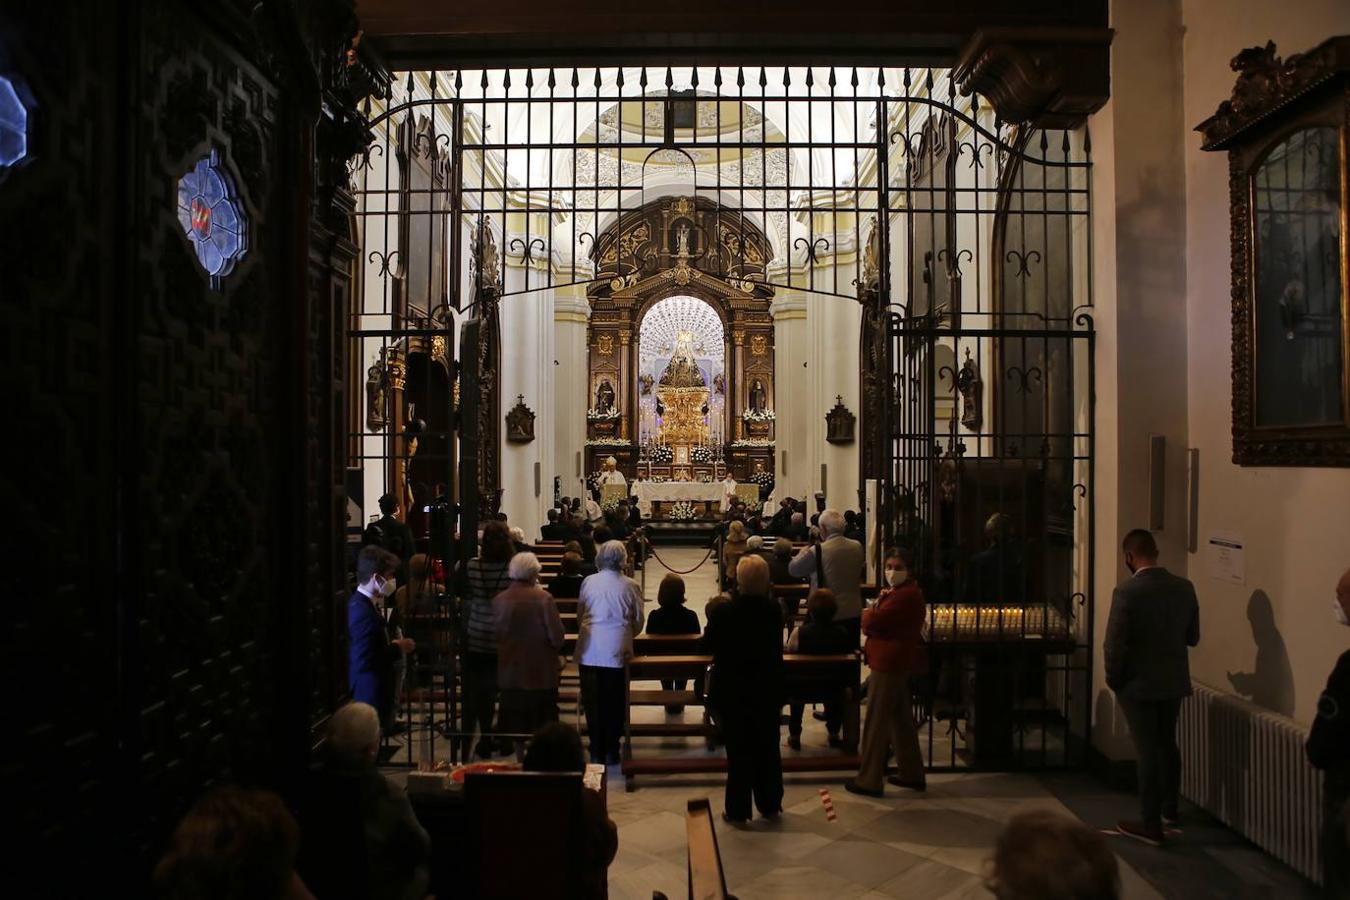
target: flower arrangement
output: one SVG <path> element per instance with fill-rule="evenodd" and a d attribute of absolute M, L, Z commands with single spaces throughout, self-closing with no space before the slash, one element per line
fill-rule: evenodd
<path fill-rule="evenodd" d="M 775 446 L 775 442 L 771 439 L 755 438 L 747 438 L 734 441 L 731 445 L 733 447 L 771 447 Z"/>
<path fill-rule="evenodd" d="M 682 500 L 674 503 L 668 510 L 667 516 L 670 520 L 681 521 L 687 521 L 692 520 L 696 517 L 694 508 L 692 502 L 687 500 Z"/>
<path fill-rule="evenodd" d="M 588 409 L 586 416 L 588 421 L 603 421 L 616 420 L 620 418 L 620 413 L 617 408 L 612 407 L 606 410 L 602 410 Z"/>
<path fill-rule="evenodd" d="M 774 482 L 774 476 L 769 472 L 762 470 L 752 473 L 747 480 L 761 487 L 770 487 Z"/>
<path fill-rule="evenodd" d="M 616 511 L 620 503 L 624 502 L 624 498 L 617 496 L 611 496 L 600 504 L 603 512 L 608 513 Z"/>
<path fill-rule="evenodd" d="M 624 439 L 610 437 L 608 438 L 588 438 L 585 442 L 585 446 L 614 448 L 612 447 L 621 447 L 626 448 L 630 446 L 630 442 Z"/>
<path fill-rule="evenodd" d="M 749 422 L 770 422 L 775 420 L 775 413 L 771 410 L 752 410 L 746 411 L 743 415 L 743 420 Z"/>
<path fill-rule="evenodd" d="M 648 458 L 652 464 L 662 465 L 669 464 L 673 461 L 673 449 L 668 445 L 660 444 L 656 444 L 651 446 L 648 452 Z"/>
<path fill-rule="evenodd" d="M 700 445 L 694 447 L 691 451 L 690 458 L 693 463 L 702 464 L 706 464 L 712 462 L 713 458 L 713 449 L 708 446 Z"/>

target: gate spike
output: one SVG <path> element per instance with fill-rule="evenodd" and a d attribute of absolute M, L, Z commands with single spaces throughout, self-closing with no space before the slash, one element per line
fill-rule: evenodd
<path fill-rule="evenodd" d="M 598 65 L 594 71 L 594 80 L 593 85 L 597 92 L 597 94 L 602 85 L 601 71 Z"/>
<path fill-rule="evenodd" d="M 835 69 L 832 65 L 829 70 L 828 85 L 832 91 L 836 86 L 836 76 Z"/>
<path fill-rule="evenodd" d="M 783 71 L 783 86 L 785 89 L 785 94 L 790 86 L 790 66 L 784 66 Z M 812 71 L 811 67 L 807 67 L 808 79 Z"/>
<path fill-rule="evenodd" d="M 722 83 L 721 67 L 717 66 L 714 70 L 714 87 L 720 91 Z"/>
<path fill-rule="evenodd" d="M 639 80 L 639 86 L 642 92 L 645 94 L 648 83 L 647 70 L 645 66 L 640 69 Z"/>
<path fill-rule="evenodd" d="M 857 67 L 851 67 L 851 75 L 850 82 L 855 94 L 859 85 L 859 81 Z"/>
<path fill-rule="evenodd" d="M 1068 129 L 1063 129 L 1063 136 L 1061 148 L 1066 157 L 1067 157 L 1070 151 L 1070 142 Z"/>
<path fill-rule="evenodd" d="M 572 71 L 571 86 L 575 92 L 579 87 L 579 72 L 577 68 L 573 67 Z"/>
<path fill-rule="evenodd" d="M 1084 153 L 1090 155 L 1091 147 L 1090 130 L 1086 124 L 1084 126 Z"/>
<path fill-rule="evenodd" d="M 503 86 L 505 91 L 509 96 L 509 91 L 512 85 L 511 78 L 511 69 L 503 69 L 504 73 Z"/>
<path fill-rule="evenodd" d="M 430 97 L 435 98 L 437 93 L 438 85 L 437 73 L 434 70 L 429 73 L 429 77 Z"/>
<path fill-rule="evenodd" d="M 673 87 L 673 73 L 672 68 L 668 66 L 666 72 L 665 83 L 668 93 Z"/>
<path fill-rule="evenodd" d="M 879 67 L 877 74 L 878 87 L 884 94 L 885 84 L 885 71 L 884 67 Z"/>
<path fill-rule="evenodd" d="M 911 71 L 909 67 L 904 68 L 903 81 L 903 85 L 907 94 L 911 85 Z"/>
<path fill-rule="evenodd" d="M 760 73 L 759 84 L 762 90 L 767 87 L 767 73 L 765 67 L 761 66 L 760 69 Z"/>
<path fill-rule="evenodd" d="M 979 94 L 974 92 L 971 96 L 971 107 L 972 117 L 975 117 L 979 111 Z"/>
<path fill-rule="evenodd" d="M 489 82 L 487 70 L 482 70 L 480 87 L 485 93 L 489 85 Z"/>
<path fill-rule="evenodd" d="M 455 92 L 457 96 L 461 92 L 463 81 L 461 70 L 456 70 L 454 83 Z"/>
<path fill-rule="evenodd" d="M 692 68 L 691 87 L 697 89 L 699 83 L 698 74 L 698 67 L 696 66 Z"/>
<path fill-rule="evenodd" d="M 807 66 L 806 73 L 805 84 L 808 89 L 808 93 L 814 84 L 813 67 Z M 785 75 L 784 82 L 786 87 L 787 81 L 787 70 L 785 66 Z"/>
<path fill-rule="evenodd" d="M 1041 132 L 1040 145 L 1040 149 L 1043 154 L 1048 150 L 1048 136 L 1046 131 L 1042 128 Z"/>
<path fill-rule="evenodd" d="M 527 89 L 527 93 L 534 87 L 533 68 L 526 69 L 526 77 L 525 84 Z"/>
<path fill-rule="evenodd" d="M 554 68 L 550 68 L 548 71 L 547 85 L 551 93 L 556 87 L 556 80 Z"/>
<path fill-rule="evenodd" d="M 623 73 L 623 69 L 620 67 L 617 71 L 616 81 L 616 85 L 621 91 L 625 83 Z M 644 73 L 645 75 L 645 68 Z"/>
<path fill-rule="evenodd" d="M 930 97 L 931 97 L 933 91 L 934 85 L 933 71 L 931 67 L 926 70 L 925 87 Z"/>
<path fill-rule="evenodd" d="M 415 88 L 413 71 L 409 70 L 406 86 L 406 91 L 410 99 Z"/>
<path fill-rule="evenodd" d="M 737 71 L 737 76 L 736 83 L 739 88 L 743 88 L 745 83 L 743 68 L 738 66 Z"/>

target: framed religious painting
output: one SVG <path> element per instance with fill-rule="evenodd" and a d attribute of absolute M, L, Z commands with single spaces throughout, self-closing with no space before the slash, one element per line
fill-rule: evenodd
<path fill-rule="evenodd" d="M 1243 51 L 1231 63 L 1238 76 L 1232 99 L 1201 125 L 1205 150 L 1225 150 L 1229 154 L 1232 273 L 1233 461 L 1240 466 L 1350 466 L 1350 236 L 1347 213 L 1350 208 L 1350 35 L 1328 40 L 1308 52 L 1280 59 L 1273 44 Z"/>

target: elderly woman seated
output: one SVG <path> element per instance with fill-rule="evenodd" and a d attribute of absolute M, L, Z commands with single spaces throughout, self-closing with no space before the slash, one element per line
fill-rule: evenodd
<path fill-rule="evenodd" d="M 430 838 L 417 820 L 404 789 L 384 777 L 375 766 L 380 742 L 380 724 L 374 707 L 354 701 L 336 711 L 330 721 L 325 742 L 322 767 L 315 774 L 301 808 L 301 831 L 300 872 L 317 897 L 358 895 L 376 898 L 424 898 L 429 880 Z"/>

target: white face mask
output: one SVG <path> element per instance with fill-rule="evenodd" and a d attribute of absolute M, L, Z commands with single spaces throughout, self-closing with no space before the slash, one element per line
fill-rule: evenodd
<path fill-rule="evenodd" d="M 888 568 L 885 571 L 886 582 L 891 586 L 898 586 L 904 583 L 908 578 L 908 573 L 906 569 L 892 569 Z"/>
<path fill-rule="evenodd" d="M 1333 605 L 1335 616 L 1339 624 L 1343 626 L 1350 626 L 1350 620 L 1343 605 L 1340 601 L 1339 597 L 1333 598 Z"/>

